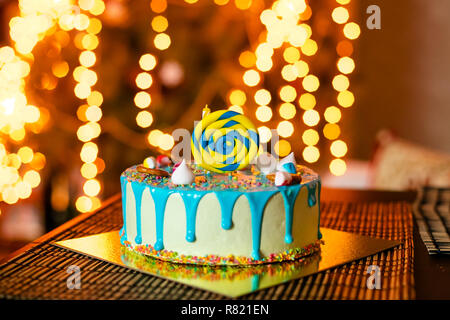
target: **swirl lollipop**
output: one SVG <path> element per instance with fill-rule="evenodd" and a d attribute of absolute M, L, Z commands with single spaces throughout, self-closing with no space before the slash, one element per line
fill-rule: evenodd
<path fill-rule="evenodd" d="M 203 119 L 197 124 L 194 130 L 191 143 L 193 155 L 196 163 L 208 170 L 220 173 L 229 171 L 240 170 L 246 167 L 257 154 L 259 146 L 259 136 L 253 124 L 248 118 L 241 114 L 233 111 L 226 110 L 223 110 L 205 114 Z"/>

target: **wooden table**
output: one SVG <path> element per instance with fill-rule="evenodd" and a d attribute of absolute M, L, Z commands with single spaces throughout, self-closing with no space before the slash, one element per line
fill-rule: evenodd
<path fill-rule="evenodd" d="M 428 255 L 427 251 L 418 233 L 416 225 L 414 225 L 413 233 L 414 249 L 414 271 L 415 293 L 416 299 L 450 299 L 450 256 L 432 256 Z M 332 189 L 322 188 L 322 202 L 338 201 L 349 202 L 381 202 L 404 201 L 411 203 L 415 200 L 415 192 L 397 192 L 362 190 Z M 27 245 L 9 256 L 0 262 L 1 265 L 37 246 L 63 233 L 70 233 L 70 229 L 96 214 L 96 212 L 82 214 Z M 100 210 L 117 203 L 121 195 L 116 195 L 105 202 Z M 0 296 L 2 294 L 0 286 Z M 1 278 L 1 269 L 0 270 L 0 280 Z"/>

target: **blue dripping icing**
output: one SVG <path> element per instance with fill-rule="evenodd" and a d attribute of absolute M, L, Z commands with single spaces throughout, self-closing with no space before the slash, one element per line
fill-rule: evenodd
<path fill-rule="evenodd" d="M 285 242 L 290 243 L 293 241 L 291 232 L 292 230 L 293 216 L 290 212 L 293 208 L 299 191 L 305 185 L 308 190 L 308 206 L 312 207 L 316 204 L 318 204 L 319 215 L 318 238 L 322 238 L 320 231 L 320 202 L 317 201 L 316 192 L 317 185 L 319 186 L 318 195 L 320 200 L 321 184 L 320 177 L 318 181 L 311 181 L 304 184 L 281 187 L 276 191 L 263 191 L 255 194 L 251 192 L 229 192 L 225 191 L 215 192 L 221 206 L 222 216 L 221 226 L 226 230 L 231 228 L 232 224 L 232 215 L 235 203 L 238 197 L 245 194 L 249 202 L 252 220 L 252 257 L 259 260 L 260 254 L 260 241 L 263 215 L 266 204 L 272 195 L 280 191 L 284 198 L 286 217 L 286 227 Z M 198 191 L 194 190 L 184 191 L 177 191 L 165 188 L 150 188 L 151 193 L 155 204 L 156 228 L 156 242 L 154 246 L 156 250 L 164 249 L 163 238 L 164 212 L 167 200 L 170 194 L 175 193 L 180 193 L 186 208 L 186 227 L 187 229 L 186 240 L 190 242 L 195 241 L 195 233 L 196 213 L 199 202 L 203 195 L 211 192 Z M 142 243 L 141 209 L 142 198 L 142 194 L 147 185 L 134 181 L 131 183 L 136 203 L 136 224 L 137 234 L 135 242 L 139 244 Z M 121 230 L 121 243 L 127 240 L 126 215 L 126 186 L 128 182 L 125 176 L 121 176 L 122 203 L 124 224 Z M 212 176 L 209 172 L 205 176 Z"/>
<path fill-rule="evenodd" d="M 253 276 L 251 280 L 252 288 L 251 290 L 254 291 L 258 290 L 259 286 L 259 284 L 260 276 L 257 274 Z"/>
<path fill-rule="evenodd" d="M 186 240 L 189 242 L 194 242 L 196 238 L 195 234 L 196 217 L 198 204 L 204 193 L 196 192 L 195 193 L 189 192 L 180 191 L 178 192 L 181 196 L 183 200 L 185 206 L 186 214 Z"/>
<path fill-rule="evenodd" d="M 228 191 L 223 191 L 221 192 L 214 192 L 214 193 L 219 201 L 221 208 L 221 225 L 223 229 L 227 230 L 231 229 L 232 225 L 232 215 L 234 207 L 236 200 L 242 195 L 239 193 Z"/>
<path fill-rule="evenodd" d="M 313 181 L 312 183 L 306 184 L 308 191 L 308 203 L 309 207 L 311 207 L 315 205 L 317 201 L 316 196 L 316 191 L 317 183 Z"/>
<path fill-rule="evenodd" d="M 154 250 L 160 250 L 164 249 L 163 237 L 164 221 L 164 215 L 166 204 L 168 197 L 174 192 L 167 192 L 166 190 L 158 188 L 151 188 L 151 195 L 153 199 L 155 207 L 156 231 L 156 241 L 154 245 Z"/>
<path fill-rule="evenodd" d="M 252 258 L 256 260 L 260 260 L 260 243 L 262 224 L 263 215 L 265 206 L 268 201 L 277 191 L 261 191 L 259 192 L 249 192 L 245 194 L 249 202 L 251 212 L 252 226 Z"/>
<path fill-rule="evenodd" d="M 142 242 L 142 231 L 141 218 L 142 196 L 144 189 L 145 191 L 146 186 L 145 184 L 137 183 L 131 183 L 132 189 L 134 194 L 136 205 L 136 226 L 137 234 L 135 240 L 136 244 L 141 244 Z"/>
<path fill-rule="evenodd" d="M 120 241 L 123 246 L 126 240 L 127 242 L 127 236 L 126 217 L 126 192 L 127 180 L 125 176 L 121 176 L 120 178 L 121 182 L 121 186 L 122 204 L 123 222 L 123 226 L 121 230 L 120 231 L 120 236 L 121 234 Z"/>
<path fill-rule="evenodd" d="M 290 188 L 284 187 L 281 191 L 284 201 L 286 219 L 285 224 L 285 242 L 289 244 L 293 242 L 292 232 L 293 214 L 294 207 L 295 201 L 299 192 L 301 188 L 301 185 L 295 185 Z"/>

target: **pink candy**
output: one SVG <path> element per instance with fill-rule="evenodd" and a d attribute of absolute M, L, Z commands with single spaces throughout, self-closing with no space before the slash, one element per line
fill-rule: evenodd
<path fill-rule="evenodd" d="M 156 162 L 158 166 L 158 167 L 162 167 L 169 166 L 172 162 L 168 156 L 164 155 L 160 155 L 156 157 Z"/>

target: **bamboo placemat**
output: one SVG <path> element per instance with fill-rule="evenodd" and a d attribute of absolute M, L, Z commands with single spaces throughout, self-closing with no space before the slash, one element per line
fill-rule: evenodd
<path fill-rule="evenodd" d="M 437 188 L 425 187 L 419 190 L 417 198 L 413 206 L 413 213 L 418 227 L 419 233 L 430 255 L 439 254 L 443 254 L 450 255 L 450 188 Z"/>
<path fill-rule="evenodd" d="M 95 234 L 119 229 L 122 225 L 121 204 L 120 199 L 96 213 L 79 222 L 69 229 L 32 248 L 0 267 L 0 298 L 31 299 L 224 299 L 220 295 L 189 287 L 185 285 L 155 277 L 97 260 L 51 245 L 50 242 Z M 328 271 L 310 276 L 247 295 L 242 299 L 415 299 L 413 271 L 413 248 L 412 233 L 413 229 L 411 209 L 407 202 L 322 202 L 321 226 L 338 230 L 376 237 L 403 241 L 403 244 L 395 248 Z M 376 265 L 380 267 L 381 277 L 381 289 L 368 289 L 366 283 L 369 276 L 366 272 L 369 265 Z M 67 288 L 67 279 L 70 275 L 66 269 L 72 265 L 77 265 L 81 270 L 81 290 Z"/>

